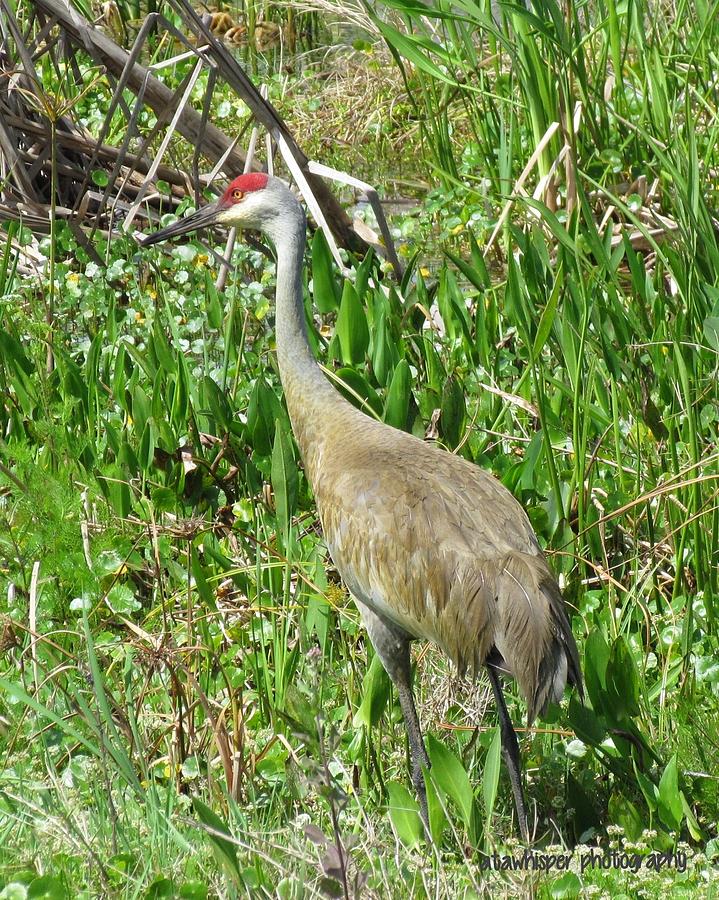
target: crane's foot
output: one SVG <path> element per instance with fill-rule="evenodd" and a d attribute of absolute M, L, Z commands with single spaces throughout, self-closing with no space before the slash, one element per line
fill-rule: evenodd
<path fill-rule="evenodd" d="M 429 770 L 430 763 L 421 734 L 418 746 L 414 744 L 407 728 L 410 748 L 411 766 L 411 779 L 416 792 L 417 798 L 420 808 L 420 814 L 427 838 L 430 842 L 432 838 L 430 830 L 426 789 L 423 769 Z M 404 706 L 400 697 L 400 703 L 404 712 Z M 405 723 L 408 717 L 405 712 Z"/>

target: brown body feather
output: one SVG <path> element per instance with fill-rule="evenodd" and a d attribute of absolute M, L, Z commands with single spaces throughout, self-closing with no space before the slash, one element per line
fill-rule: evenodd
<path fill-rule="evenodd" d="M 309 399 L 306 393 L 287 390 L 288 405 L 332 558 L 354 598 L 410 635 L 435 642 L 461 670 L 475 675 L 487 661 L 495 661 L 514 676 L 527 703 L 530 722 L 545 709 L 550 699 L 559 700 L 568 681 L 582 689 L 577 649 L 556 580 L 548 566 L 525 511 L 506 488 L 490 474 L 462 458 L 366 417 L 328 387 L 328 394 Z M 297 415 L 297 402 L 302 402 L 302 415 Z M 316 414 L 306 407 L 318 404 Z"/>

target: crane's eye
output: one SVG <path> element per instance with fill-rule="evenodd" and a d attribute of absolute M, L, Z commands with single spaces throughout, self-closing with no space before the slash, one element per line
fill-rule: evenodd
<path fill-rule="evenodd" d="M 233 190 L 232 195 L 233 200 L 237 201 L 241 201 L 244 197 L 244 193 L 240 190 L 236 189 L 237 190 Z"/>

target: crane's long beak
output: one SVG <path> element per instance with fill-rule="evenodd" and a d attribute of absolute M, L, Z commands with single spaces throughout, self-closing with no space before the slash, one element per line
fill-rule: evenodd
<path fill-rule="evenodd" d="M 139 243 L 143 246 L 147 246 L 206 227 L 210 226 L 216 223 L 220 207 L 219 201 L 202 207 L 190 215 L 172 224 L 149 235 L 138 237 Z"/>

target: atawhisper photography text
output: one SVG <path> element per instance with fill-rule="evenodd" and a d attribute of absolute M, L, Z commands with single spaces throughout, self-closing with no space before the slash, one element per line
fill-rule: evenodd
<path fill-rule="evenodd" d="M 685 872 L 687 867 L 687 852 L 652 852 L 645 854 L 614 849 L 608 850 L 591 849 L 578 855 L 580 874 L 590 869 L 609 869 L 630 871 L 636 873 L 642 868 L 657 872 L 665 868 L 672 868 L 681 873 Z M 573 852 L 565 853 L 543 853 L 526 850 L 520 855 L 504 855 L 495 853 L 482 857 L 481 866 L 482 870 L 511 871 L 568 871 L 575 856 Z"/>

